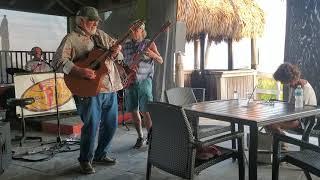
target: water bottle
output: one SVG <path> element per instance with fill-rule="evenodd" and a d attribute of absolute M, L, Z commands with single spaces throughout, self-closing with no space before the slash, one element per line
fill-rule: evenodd
<path fill-rule="evenodd" d="M 294 92 L 295 100 L 295 108 L 302 108 L 303 106 L 303 90 L 301 86 L 302 85 L 298 85 Z"/>

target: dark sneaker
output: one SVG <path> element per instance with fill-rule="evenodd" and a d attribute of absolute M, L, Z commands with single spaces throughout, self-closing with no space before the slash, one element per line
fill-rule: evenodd
<path fill-rule="evenodd" d="M 146 144 L 148 145 L 151 139 L 152 128 L 151 128 L 148 133 L 147 135 Z"/>
<path fill-rule="evenodd" d="M 144 143 L 144 139 L 142 137 L 138 137 L 140 138 L 137 138 L 136 144 L 134 146 L 135 149 L 138 149 L 142 147 Z"/>
<path fill-rule="evenodd" d="M 81 173 L 86 174 L 91 174 L 95 173 L 95 170 L 92 166 L 90 162 L 83 161 L 85 162 L 80 162 L 80 169 Z"/>
<path fill-rule="evenodd" d="M 93 162 L 97 164 L 112 165 L 116 164 L 116 162 L 117 162 L 115 158 L 112 158 L 108 156 L 105 156 L 100 159 L 94 159 Z"/>

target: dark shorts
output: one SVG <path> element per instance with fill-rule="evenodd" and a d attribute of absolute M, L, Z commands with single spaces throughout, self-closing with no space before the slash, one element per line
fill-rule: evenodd
<path fill-rule="evenodd" d="M 131 87 L 125 90 L 125 94 L 126 94 L 125 98 L 126 110 L 128 112 L 138 111 L 143 112 L 148 112 L 147 107 L 147 103 L 153 101 L 152 88 L 152 81 L 151 77 L 146 79 L 139 82 L 135 82 Z"/>

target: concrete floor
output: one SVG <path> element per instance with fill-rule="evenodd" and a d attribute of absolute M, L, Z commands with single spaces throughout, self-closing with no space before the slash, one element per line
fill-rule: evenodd
<path fill-rule="evenodd" d="M 117 165 L 111 166 L 95 165 L 96 173 L 91 175 L 83 175 L 80 173 L 77 158 L 80 151 L 59 153 L 49 160 L 40 162 L 28 162 L 16 160 L 12 161 L 9 167 L 0 178 L 2 180 L 10 179 L 11 180 L 49 180 L 54 179 L 60 180 L 69 179 L 78 180 L 82 179 L 111 180 L 140 180 L 145 179 L 147 152 L 147 147 L 145 146 L 139 150 L 131 149 L 136 139 L 136 133 L 133 127 L 130 127 L 130 132 L 120 125 L 112 144 L 112 156 L 116 157 L 118 161 Z M 217 165 L 211 167 L 204 171 L 194 179 L 205 180 L 237 180 L 238 176 L 237 163 L 233 163 L 230 159 Z M 302 171 L 290 165 L 285 164 L 281 166 L 280 173 L 280 180 L 302 180 L 306 179 Z M 152 168 L 152 179 L 159 180 L 171 180 L 180 179 L 156 168 Z M 260 165 L 258 171 L 258 180 L 271 180 L 271 165 Z M 20 152 L 27 150 L 36 150 L 44 147 L 39 147 L 39 143 L 35 143 L 27 142 L 24 148 L 19 148 L 16 144 L 13 149 L 14 151 Z M 45 141 L 55 140 L 55 135 L 46 134 L 35 132 L 34 135 L 40 135 L 45 137 Z M 313 178 L 316 180 L 320 180 L 320 178 Z M 231 144 L 223 144 L 228 146 Z M 248 175 L 248 170 L 245 174 Z"/>

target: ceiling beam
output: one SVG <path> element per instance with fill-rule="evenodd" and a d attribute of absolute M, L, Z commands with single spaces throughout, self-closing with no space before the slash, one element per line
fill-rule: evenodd
<path fill-rule="evenodd" d="M 46 6 L 45 5 L 43 9 L 45 10 L 49 10 L 55 3 L 56 5 L 56 0 L 52 0 L 49 2 L 48 3 Z"/>
<path fill-rule="evenodd" d="M 75 12 L 69 8 L 62 2 L 60 1 L 62 0 L 56 0 L 57 3 L 62 7 L 69 13 L 71 14 L 69 15 L 75 15 Z"/>
<path fill-rule="evenodd" d="M 71 0 L 74 2 L 80 5 L 81 6 L 88 6 L 88 5 L 79 0 Z"/>
<path fill-rule="evenodd" d="M 16 4 L 16 0 L 10 0 L 9 3 L 10 6 L 12 6 Z"/>

